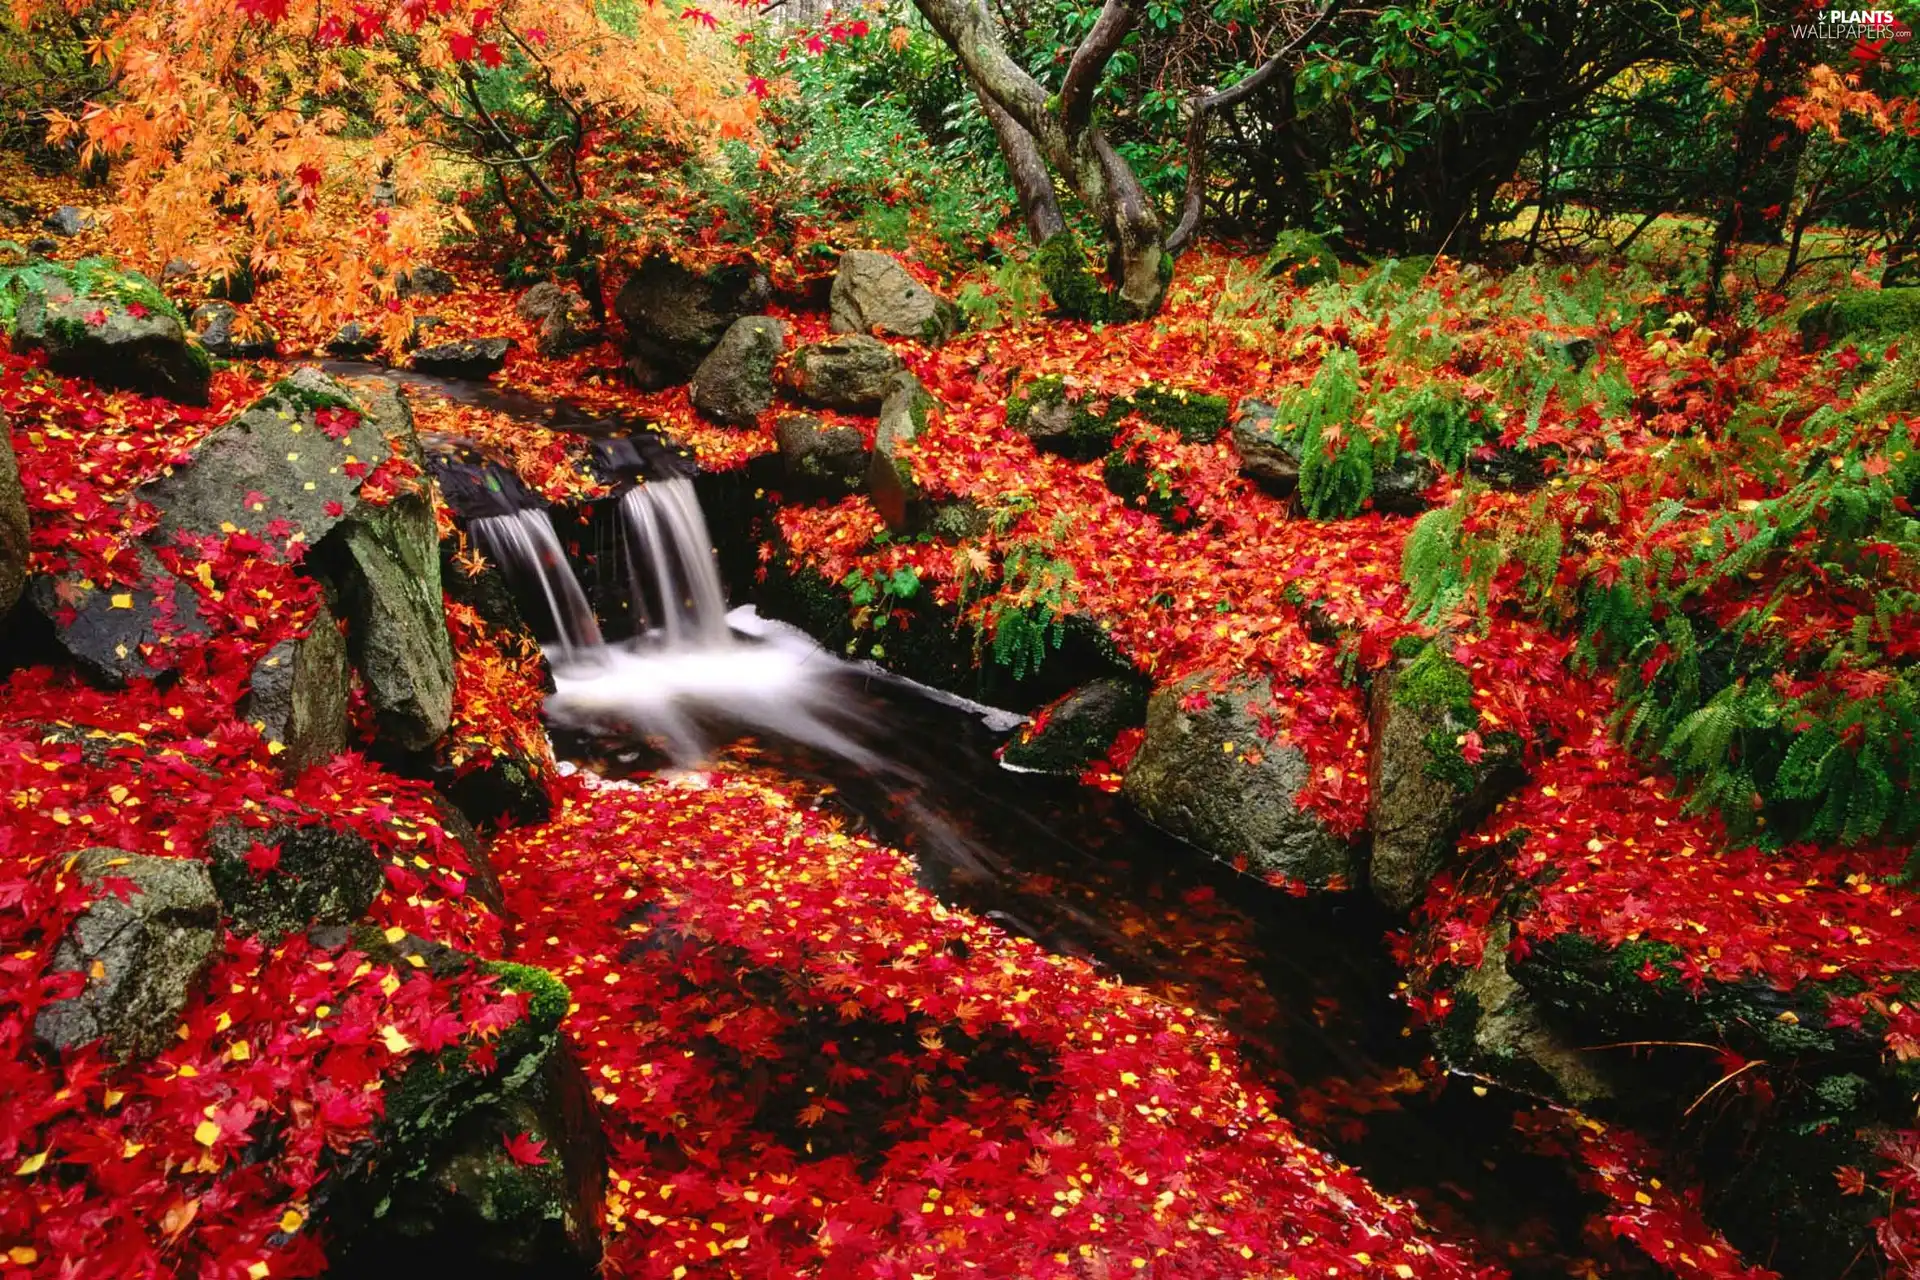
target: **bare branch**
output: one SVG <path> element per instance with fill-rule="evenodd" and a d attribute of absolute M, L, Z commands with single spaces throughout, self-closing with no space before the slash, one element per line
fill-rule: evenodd
<path fill-rule="evenodd" d="M 1061 121 L 1069 136 L 1078 136 L 1091 121 L 1093 97 L 1106 67 L 1133 24 L 1137 0 L 1106 0 L 1099 16 L 1072 56 L 1059 95 Z"/>

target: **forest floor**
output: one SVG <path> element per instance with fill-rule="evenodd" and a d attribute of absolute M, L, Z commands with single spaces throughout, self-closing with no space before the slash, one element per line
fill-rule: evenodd
<path fill-rule="evenodd" d="M 616 786 L 546 769 L 552 820 L 501 832 L 491 849 L 505 910 L 484 905 L 424 786 L 352 754 L 290 782 L 236 710 L 253 659 L 315 617 L 317 591 L 259 530 L 201 550 L 193 585 L 211 633 L 175 682 L 103 693 L 65 670 L 17 669 L 0 692 L 0 969 L 0 1088 L 14 1101 L 0 1121 L 0 1275 L 313 1275 L 324 1252 L 305 1224 L 324 1155 L 374 1125 L 378 1087 L 419 1055 L 452 1043 L 485 1044 L 525 1008 L 523 996 L 486 977 L 441 978 L 228 936 L 208 987 L 158 1058 L 117 1068 L 97 1051 L 49 1064 L 28 1035 L 75 893 L 42 870 L 89 845 L 177 856 L 224 817 L 302 806 L 341 816 L 380 848 L 389 869 L 370 918 L 384 929 L 552 970 L 573 992 L 563 1031 L 586 1071 L 610 1142 L 609 1262 L 617 1275 L 1477 1275 L 1499 1270 L 1306 1141 L 1211 1020 L 949 908 L 916 886 L 909 858 L 842 830 L 787 782 L 745 766 Z M 1617 745 L 1615 676 L 1578 653 L 1578 636 L 1516 603 L 1423 612 L 1402 580 L 1411 515 L 1312 520 L 1242 477 L 1231 445 L 1129 422 L 1125 446 L 1168 500 L 1161 511 L 1112 491 L 1101 466 L 1042 453 L 1005 423 L 1010 393 L 1055 374 L 1087 405 L 1155 387 L 1272 403 L 1310 386 L 1336 345 L 1358 352 L 1369 398 L 1446 383 L 1479 408 L 1487 444 L 1521 438 L 1557 459 L 1544 491 L 1569 505 L 1605 486 L 1637 510 L 1664 491 L 1644 478 L 1687 437 L 1711 438 L 1751 403 L 1842 404 L 1861 387 L 1850 367 L 1807 354 L 1784 322 L 1745 332 L 1735 354 L 1639 316 L 1666 302 L 1644 275 L 1545 270 L 1496 277 L 1441 262 L 1409 285 L 1294 288 L 1243 256 L 1212 250 L 1184 259 L 1164 313 L 1149 323 L 1101 326 L 1019 315 L 933 348 L 895 344 L 943 410 L 908 452 L 921 487 L 998 513 L 988 529 L 958 542 L 892 537 L 866 498 L 781 505 L 764 557 L 839 582 L 906 572 L 960 626 L 991 616 L 981 569 L 1029 554 L 1065 567 L 1046 589 L 1050 611 L 1093 618 L 1127 660 L 1161 685 L 1201 672 L 1261 673 L 1277 687 L 1262 735 L 1305 752 L 1312 772 L 1300 803 L 1341 836 L 1365 827 L 1372 726 L 1361 678 L 1435 636 L 1470 678 L 1475 738 L 1517 737 L 1531 773 L 1523 788 L 1463 840 L 1482 876 L 1443 876 L 1402 938 L 1411 1014 L 1444 1022 L 1458 977 L 1478 966 L 1499 922 L 1517 951 L 1574 933 L 1612 948 L 1653 943 L 1640 978 L 1652 988 L 1758 985 L 1797 997 L 1804 1016 L 1868 1027 L 1900 1062 L 1920 1054 L 1920 1018 L 1900 1000 L 1920 966 L 1905 848 L 1759 844 L 1681 806 L 1674 778 Z M 104 565 L 139 522 L 129 492 L 259 394 L 274 366 L 224 368 L 204 411 L 74 385 L 13 354 L 0 356 L 0 392 L 34 516 L 36 557 Z M 431 306 L 450 335 L 516 338 L 498 385 L 660 426 L 715 471 L 772 453 L 777 406 L 747 430 L 706 423 L 680 388 L 645 395 L 624 384 L 611 341 L 558 360 L 539 357 L 512 294 L 464 255 L 443 255 L 459 286 Z M 1572 1112 L 1541 1112 L 1603 1201 L 1594 1221 L 1674 1276 L 1757 1276 L 1635 1138 Z M 597 497 L 580 439 L 476 406 L 416 396 L 418 427 L 480 441 L 556 504 Z M 461 647 L 455 738 L 545 749 L 537 656 Z M 287 364 L 318 347 L 307 300 L 267 289 L 246 311 L 278 332 Z M 1586 404 L 1538 370 L 1535 334 L 1595 341 Z M 1859 602 L 1758 595 L 1798 635 L 1851 627 Z M 1787 489 L 1733 463 L 1714 483 L 1731 509 Z M 790 1117 L 723 1086 L 757 1070 L 779 1077 Z M 858 623 L 862 651 L 917 623 L 882 606 Z M 830 336 L 820 311 L 775 305 L 796 345 Z M 821 1066 L 803 1032 L 840 1027 L 846 1058 Z M 1123 740 L 1086 781 L 1113 787 L 1134 743 Z M 872 441 L 873 418 L 811 411 Z M 1736 1054 L 1730 1094 L 1767 1079 Z M 1454 504 L 1462 484 L 1443 476 L 1425 501 Z M 1719 536 L 1708 508 L 1678 536 Z M 1474 492 L 1491 523 L 1507 498 Z"/>

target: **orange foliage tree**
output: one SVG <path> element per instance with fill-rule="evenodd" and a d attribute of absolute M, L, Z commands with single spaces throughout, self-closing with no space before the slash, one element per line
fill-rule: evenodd
<path fill-rule="evenodd" d="M 690 22 L 663 4 L 568 0 L 152 0 L 132 6 L 81 0 L 16 0 L 16 22 L 88 20 L 90 56 L 109 70 L 111 90 L 76 113 L 50 113 L 50 134 L 110 163 L 115 197 L 108 228 L 119 253 L 149 269 L 176 257 L 215 273 L 246 268 L 285 279 L 340 315 L 369 295 L 390 297 L 396 275 L 419 257 L 443 223 L 432 192 L 445 159 L 484 173 L 507 211 L 498 224 L 469 230 L 528 238 L 564 261 L 590 251 L 624 217 L 619 168 L 605 154 L 609 140 L 639 138 L 687 158 L 754 129 L 756 101 L 745 89 L 736 48 L 714 24 Z M 391 184 L 390 199 L 372 196 L 381 181 Z"/>

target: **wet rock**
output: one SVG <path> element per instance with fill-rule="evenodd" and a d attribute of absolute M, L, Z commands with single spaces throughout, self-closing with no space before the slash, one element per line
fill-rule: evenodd
<path fill-rule="evenodd" d="M 868 250 L 851 250 L 843 255 L 830 294 L 831 325 L 836 332 L 869 335 L 877 332 L 888 336 L 917 339 L 931 346 L 941 344 L 962 326 L 959 308 L 922 285 L 890 254 Z"/>
<path fill-rule="evenodd" d="M 895 533 L 910 532 L 925 524 L 928 516 L 927 505 L 912 475 L 911 465 L 901 452 L 901 446 L 914 440 L 925 428 L 940 406 L 915 375 L 903 370 L 889 378 L 881 407 L 867 479 L 867 491 L 876 509 Z"/>
<path fill-rule="evenodd" d="M 1494 446 L 1477 450 L 1468 458 L 1467 470 L 1470 475 L 1494 488 L 1518 491 L 1530 491 L 1545 483 L 1548 475 L 1547 457 L 1535 451 L 1517 447 Z"/>
<path fill-rule="evenodd" d="M 93 276 L 51 281 L 25 291 L 18 304 L 11 337 L 15 350 L 44 350 L 50 367 L 61 373 L 87 378 L 99 384 L 193 404 L 206 404 L 212 365 L 206 351 L 192 341 L 177 311 L 153 283 L 137 273 L 127 272 L 108 277 Z"/>
<path fill-rule="evenodd" d="M 1261 738 L 1259 710 L 1271 704 L 1272 692 L 1264 682 L 1244 677 L 1222 682 L 1214 672 L 1202 672 L 1155 692 L 1149 700 L 1145 737 L 1123 780 L 1123 792 L 1151 822 L 1226 861 L 1243 860 L 1254 874 L 1275 875 L 1316 888 L 1354 884 L 1358 867 L 1354 849 L 1333 836 L 1297 799 L 1309 782 L 1310 765 L 1299 749 Z M 1204 700 L 1199 710 L 1189 710 L 1182 704 L 1191 697 Z"/>
<path fill-rule="evenodd" d="M 160 509 L 160 521 L 149 540 L 168 544 L 179 533 L 219 537 L 227 526 L 256 531 L 279 519 L 315 546 L 355 505 L 365 466 L 387 458 L 395 441 L 406 449 L 414 448 L 411 422 L 386 383 L 350 386 L 312 368 L 301 368 L 275 385 L 267 394 L 201 443 L 184 465 L 136 490 L 137 496 Z"/>
<path fill-rule="evenodd" d="M 455 278 L 449 272 L 430 266 L 420 266 L 400 275 L 396 281 L 396 295 L 401 298 L 424 297 L 442 297 L 452 294 L 457 286 Z"/>
<path fill-rule="evenodd" d="M 63 237 L 76 235 L 93 228 L 96 222 L 91 214 L 75 206 L 61 205 L 41 220 L 41 229 Z"/>
<path fill-rule="evenodd" d="M 654 254 L 632 273 L 615 297 L 614 311 L 625 327 L 629 372 L 643 389 L 657 389 L 687 380 L 735 321 L 762 311 L 772 292 L 766 276 L 751 262 L 697 271 L 682 266 L 663 254 Z"/>
<path fill-rule="evenodd" d="M 207 841 L 211 881 L 226 919 L 234 930 L 272 942 L 315 925 L 349 924 L 363 917 L 384 883 L 380 861 L 372 845 L 356 833 L 326 825 L 253 827 L 230 823 L 215 827 Z"/>
<path fill-rule="evenodd" d="M 43 576 L 32 578 L 28 593 L 35 607 L 52 623 L 58 642 L 95 677 L 111 685 L 152 675 L 171 666 L 169 651 L 178 638 L 206 634 L 193 591 L 170 574 L 147 546 L 136 544 L 127 557 L 129 575 L 138 579 L 135 583 L 95 583 L 75 571 L 59 577 Z"/>
<path fill-rule="evenodd" d="M 382 736 L 405 749 L 425 749 L 445 732 L 452 716 L 453 654 L 444 616 L 437 532 L 431 504 L 421 495 L 407 494 L 379 507 L 363 506 L 318 553 L 323 572 L 334 582 L 342 612 L 349 622 L 348 647 L 374 707 Z"/>
<path fill-rule="evenodd" d="M 411 367 L 418 372 L 463 379 L 483 380 L 500 370 L 513 343 L 511 339 L 503 337 L 458 340 L 420 348 L 411 356 Z"/>
<path fill-rule="evenodd" d="M 752 316 L 733 322 L 717 346 L 699 364 L 691 380 L 690 395 L 694 407 L 716 421 L 742 427 L 755 425 L 761 413 L 772 405 L 774 397 L 774 367 L 785 347 L 787 328 L 783 321 L 763 316 Z"/>
<path fill-rule="evenodd" d="M 1278 409 L 1265 402 L 1250 399 L 1242 401 L 1236 418 L 1231 427 L 1231 442 L 1240 459 L 1240 473 L 1277 496 L 1290 496 L 1298 487 L 1300 464 L 1299 455 L 1284 438 L 1277 425 Z"/>
<path fill-rule="evenodd" d="M 593 327 L 591 308 L 578 289 L 548 281 L 533 284 L 516 303 L 517 314 L 535 328 L 535 349 L 541 356 L 551 358 L 567 354 L 593 344 L 599 336 Z"/>
<path fill-rule="evenodd" d="M 787 481 L 796 496 L 842 498 L 859 491 L 870 467 L 867 448 L 859 430 L 845 426 L 825 427 L 818 418 L 803 414 L 782 414 L 776 426 L 777 450 L 784 467 Z"/>
<path fill-rule="evenodd" d="M 29 572 L 30 540 L 30 519 L 7 417 L 0 412 L 0 618 L 4 618 L 20 598 Z"/>
<path fill-rule="evenodd" d="M 114 1053 L 124 1058 L 149 1057 L 175 1042 L 175 1030 L 196 982 L 215 953 L 219 935 L 218 905 L 206 865 L 194 860 L 145 856 L 98 846 L 78 853 L 61 875 L 79 878 L 92 893 L 92 901 L 75 919 L 53 953 L 52 971 L 84 975 L 84 987 L 78 995 L 43 1006 L 34 1023 L 35 1038 L 57 1052 L 103 1038 Z"/>
<path fill-rule="evenodd" d="M 1375 473 L 1372 497 L 1373 505 L 1377 510 L 1391 514 L 1416 515 L 1428 509 L 1427 493 L 1440 478 L 1440 468 L 1423 454 L 1401 453 L 1390 466 Z"/>
<path fill-rule="evenodd" d="M 27 226 L 30 216 L 30 211 L 24 207 L 0 199 L 0 230 L 15 230 Z"/>
<path fill-rule="evenodd" d="M 249 261 L 244 257 L 223 271 L 218 271 L 208 282 L 208 295 L 213 299 L 242 304 L 251 303 L 256 297 L 258 280 Z"/>
<path fill-rule="evenodd" d="M 856 412 L 874 412 L 880 408 L 891 378 L 905 367 L 899 356 L 880 341 L 863 335 L 854 335 L 798 348 L 794 354 L 788 373 L 794 391 L 801 399 L 818 406 Z"/>
<path fill-rule="evenodd" d="M 1129 412 L 1154 425 L 1175 432 L 1187 443 L 1211 443 L 1229 424 L 1229 400 L 1221 395 L 1150 382 L 1115 403 L 1112 417 L 1116 420 Z"/>
<path fill-rule="evenodd" d="M 326 762 L 347 748 L 349 673 L 346 645 L 330 613 L 323 611 L 306 636 L 279 642 L 252 667 L 251 689 L 241 714 L 261 731 L 269 743 L 285 746 L 277 758 L 289 777 Z"/>
<path fill-rule="evenodd" d="M 1142 682 L 1115 677 L 1091 681 L 1041 710 L 1012 737 L 1000 754 L 1003 764 L 1020 770 L 1075 777 L 1106 754 L 1121 731 L 1144 723 L 1149 696 Z"/>
<path fill-rule="evenodd" d="M 169 259 L 164 265 L 162 272 L 162 285 L 188 281 L 197 277 L 199 272 L 191 262 L 183 258 L 175 257 Z"/>
<path fill-rule="evenodd" d="M 504 891 L 491 858 L 489 843 L 459 806 L 440 791 L 436 790 L 429 795 L 444 831 L 460 849 L 468 864 L 467 892 L 481 901 L 497 914 L 508 914 Z"/>
<path fill-rule="evenodd" d="M 543 777 L 543 767 L 518 751 L 505 751 L 445 784 L 445 796 L 477 827 L 539 825 L 552 817 L 552 800 Z"/>
<path fill-rule="evenodd" d="M 27 248 L 32 254 L 44 256 L 58 251 L 60 246 L 58 241 L 50 237 L 42 235 L 32 238 L 28 243 Z"/>

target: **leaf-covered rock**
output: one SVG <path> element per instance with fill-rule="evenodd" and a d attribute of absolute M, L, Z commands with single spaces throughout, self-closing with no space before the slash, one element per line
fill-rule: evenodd
<path fill-rule="evenodd" d="M 1339 279 L 1339 260 L 1325 239 L 1317 234 L 1300 230 L 1285 230 L 1277 235 L 1266 260 L 1267 269 L 1277 275 L 1290 275 L 1294 284 L 1302 288 Z"/>
<path fill-rule="evenodd" d="M 1019 770 L 1077 777 L 1090 765 L 1104 756 L 1122 731 L 1143 724 L 1147 711 L 1147 692 L 1141 681 L 1114 677 L 1088 682 L 1035 714 L 1001 750 L 1002 763 Z"/>
<path fill-rule="evenodd" d="M 1305 755 L 1293 746 L 1264 739 L 1260 727 L 1261 712 L 1272 704 L 1274 692 L 1265 681 L 1244 677 L 1225 679 L 1215 672 L 1201 672 L 1156 691 L 1148 703 L 1145 737 L 1123 780 L 1123 793 L 1155 824 L 1225 861 L 1243 861 L 1251 871 L 1315 887 L 1351 886 L 1357 879 L 1355 850 L 1332 835 L 1317 817 L 1298 802 L 1312 772 Z"/>
<path fill-rule="evenodd" d="M 958 308 L 917 281 L 890 254 L 871 250 L 850 250 L 843 256 L 833 283 L 830 298 L 831 324 L 836 333 L 869 334 L 876 332 L 890 336 L 917 339 L 931 346 L 940 344 L 962 326 Z"/>
<path fill-rule="evenodd" d="M 1231 442 L 1240 459 L 1240 472 L 1277 496 L 1289 496 L 1297 489 L 1300 472 L 1300 459 L 1278 426 L 1278 409 L 1269 403 L 1250 399 L 1242 402 L 1231 428 Z"/>
<path fill-rule="evenodd" d="M 315 925 L 352 924 L 364 915 L 382 886 L 382 870 L 371 844 L 355 833 L 328 825 L 251 827 L 229 822 L 213 829 L 206 843 L 211 875 L 223 914 L 234 930 L 272 942 Z"/>
<path fill-rule="evenodd" d="M 145 856 L 102 846 L 80 851 L 55 875 L 78 878 L 92 896 L 54 950 L 52 971 L 77 975 L 82 982 L 79 994 L 45 1004 L 34 1021 L 35 1038 L 58 1052 L 104 1037 L 112 1051 L 123 1058 L 150 1057 L 174 1041 L 175 1027 L 200 975 L 215 955 L 219 926 L 218 905 L 206 865 L 192 859 Z"/>
<path fill-rule="evenodd" d="M 701 362 L 691 380 L 690 397 L 694 407 L 720 423 L 744 427 L 755 425 L 761 413 L 772 405 L 775 393 L 774 368 L 785 347 L 787 328 L 785 322 L 764 315 L 741 318 L 728 328 L 718 345 Z"/>
<path fill-rule="evenodd" d="M 599 336 L 592 326 L 592 310 L 577 288 L 543 280 L 529 288 L 516 303 L 516 313 L 536 329 L 535 348 L 539 355 L 550 358 L 563 356 L 593 343 Z"/>
<path fill-rule="evenodd" d="M 880 408 L 892 377 L 905 367 L 899 356 L 878 339 L 863 335 L 852 335 L 800 347 L 794 353 L 787 373 L 795 394 L 805 402 L 822 407 L 857 412 L 875 412 Z"/>

